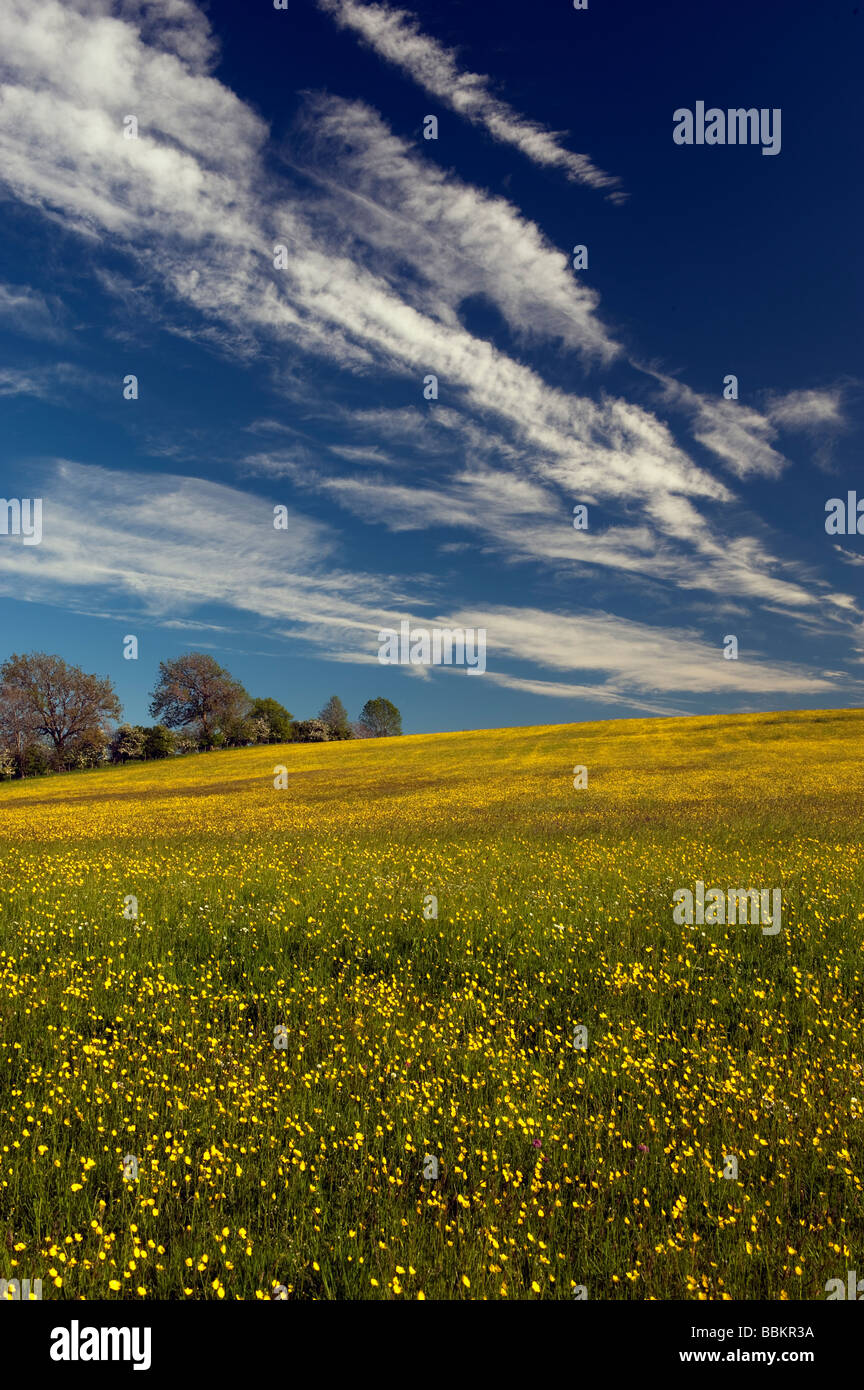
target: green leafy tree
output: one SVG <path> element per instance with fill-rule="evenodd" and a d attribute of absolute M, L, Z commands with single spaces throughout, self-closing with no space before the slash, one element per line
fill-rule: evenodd
<path fill-rule="evenodd" d="M 110 678 L 85 673 L 81 668 L 67 663 L 59 657 L 38 652 L 23 655 L 13 654 L 0 669 L 0 687 L 18 695 L 32 720 L 34 731 L 51 743 L 54 766 L 62 769 L 74 760 L 73 746 L 107 732 L 111 721 L 121 718 L 122 708 Z"/>
<path fill-rule="evenodd" d="M 145 730 L 140 726 L 134 726 L 124 723 L 117 728 L 109 744 L 109 749 L 111 760 L 116 763 L 123 763 L 144 758 Z"/>
<path fill-rule="evenodd" d="M 329 741 L 329 733 L 326 725 L 319 718 L 305 721 L 295 721 L 292 726 L 292 741 L 299 742 L 318 742 Z"/>
<path fill-rule="evenodd" d="M 24 769 L 22 776 L 40 776 L 45 775 L 51 771 L 48 755 L 44 745 L 38 742 L 30 745 L 26 751 Z"/>
<path fill-rule="evenodd" d="M 242 747 L 254 744 L 269 742 L 269 725 L 265 719 L 245 716 L 228 721 L 220 732 L 221 746 L 230 747 Z"/>
<path fill-rule="evenodd" d="M 93 729 L 75 738 L 68 746 L 65 756 L 66 767 L 81 769 L 98 767 L 109 760 L 109 737 L 103 729 Z"/>
<path fill-rule="evenodd" d="M 328 729 L 330 740 L 342 740 L 349 739 L 353 736 L 347 712 L 338 695 L 333 695 L 326 703 L 318 716 Z"/>
<path fill-rule="evenodd" d="M 359 717 L 358 724 L 358 732 L 364 737 L 385 737 L 402 735 L 401 714 L 392 702 L 385 698 L 380 697 L 366 702 Z"/>
<path fill-rule="evenodd" d="M 144 729 L 143 751 L 145 759 L 161 759 L 173 755 L 175 751 L 176 740 L 172 731 L 160 724 Z"/>
<path fill-rule="evenodd" d="M 152 695 L 150 714 L 170 729 L 193 727 L 198 735 L 200 745 L 208 750 L 226 741 L 224 731 L 245 715 L 250 700 L 243 687 L 209 655 L 192 652 L 166 662 L 161 662 L 159 679 Z"/>
<path fill-rule="evenodd" d="M 290 741 L 293 716 L 275 699 L 268 697 L 253 700 L 249 712 L 250 719 L 266 721 L 268 737 L 256 740 L 260 742 L 279 743 Z"/>

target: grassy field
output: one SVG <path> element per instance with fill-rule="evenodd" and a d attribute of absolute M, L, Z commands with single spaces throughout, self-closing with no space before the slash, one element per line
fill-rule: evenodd
<path fill-rule="evenodd" d="M 620 1299 L 825 1298 L 825 1282 L 864 1268 L 864 971 L 861 945 L 864 928 L 864 710 L 616 722 L 250 749 L 43 779 L 0 787 L 0 1274 L 43 1279 L 44 1298 L 261 1298 L 399 1298 Z M 772 937 L 755 925 L 675 925 L 672 893 L 705 885 L 782 888 L 782 930 Z M 573 766 L 588 767 L 588 788 L 574 789 Z M 287 768 L 287 788 L 273 786 L 278 765 Z"/>

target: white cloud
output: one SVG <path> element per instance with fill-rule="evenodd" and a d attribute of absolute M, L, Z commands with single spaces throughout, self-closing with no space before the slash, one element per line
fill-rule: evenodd
<path fill-rule="evenodd" d="M 395 463 L 381 449 L 376 446 L 365 448 L 361 446 L 339 446 L 330 444 L 329 452 L 351 463 L 386 465 Z"/>
<path fill-rule="evenodd" d="M 524 117 L 493 93 L 489 78 L 460 68 L 456 54 L 421 31 L 417 20 L 410 12 L 378 4 L 360 4 L 353 0 L 318 0 L 319 4 L 340 26 L 351 29 L 383 58 L 405 71 L 416 83 L 432 93 L 463 118 L 485 128 L 495 140 L 517 147 L 529 160 L 541 166 L 561 169 L 569 179 L 599 189 L 619 189 L 620 180 L 598 169 L 587 155 L 572 153 L 561 145 L 559 135 Z M 610 195 L 615 201 L 624 196 L 619 191 Z"/>
<path fill-rule="evenodd" d="M 753 692 L 815 693 L 833 689 L 832 682 L 791 664 L 770 662 L 742 655 L 737 661 L 725 660 L 720 639 L 713 645 L 691 632 L 678 629 L 660 629 L 609 614 L 559 615 L 530 608 L 489 607 L 482 609 L 462 609 L 452 615 L 453 625 L 487 628 L 487 668 L 493 668 L 501 654 L 550 669 L 605 673 L 619 693 L 624 686 L 633 691 L 706 693 Z"/>
<path fill-rule="evenodd" d="M 255 455 L 246 460 L 248 471 L 265 476 L 291 476 L 298 485 L 322 491 L 366 523 L 383 525 L 393 532 L 447 528 L 463 529 L 509 561 L 530 559 L 548 566 L 580 568 L 594 566 L 647 577 L 680 590 L 704 590 L 727 598 L 737 596 L 798 611 L 823 607 L 827 599 L 822 585 L 798 583 L 784 576 L 783 567 L 756 539 L 715 533 L 686 499 L 668 495 L 647 502 L 649 517 L 632 524 L 620 520 L 601 529 L 597 521 L 605 514 L 592 507 L 588 531 L 574 531 L 570 506 L 553 490 L 528 477 L 487 467 L 462 470 L 438 485 L 385 479 L 366 473 L 351 477 L 332 476 L 287 456 Z M 853 610 L 856 602 L 847 596 L 832 596 Z M 571 495 L 590 501 L 583 493 Z"/>
<path fill-rule="evenodd" d="M 663 716 L 686 715 L 688 711 L 676 708 L 668 704 L 645 700 L 640 696 L 620 692 L 607 685 L 591 685 L 568 682 L 521 678 L 487 670 L 483 678 L 508 689 L 546 698 L 586 701 L 597 704 L 617 706 Z"/>
<path fill-rule="evenodd" d="M 148 48 L 128 23 L 102 18 L 88 22 L 70 6 L 47 0 L 36 15 L 22 0 L 9 0 L 0 22 L 0 63 L 17 78 L 3 86 L 0 128 L 0 174 L 18 197 L 86 233 L 106 235 L 133 255 L 139 268 L 205 317 L 204 334 L 227 326 L 246 338 L 283 341 L 353 372 L 386 370 L 419 381 L 432 370 L 464 412 L 497 416 L 525 447 L 552 460 L 549 467 L 563 487 L 631 499 L 661 490 L 723 500 L 728 491 L 678 449 L 665 426 L 637 406 L 614 400 L 600 402 L 551 388 L 533 371 L 458 325 L 420 312 L 384 282 L 314 232 L 294 204 L 279 200 L 280 183 L 267 184 L 261 152 L 266 132 L 261 122 L 215 79 L 186 71 L 177 56 Z M 131 103 L 140 112 L 141 138 L 124 141 L 119 122 Z M 272 246 L 277 239 L 289 246 L 288 270 L 272 268 Z"/>
<path fill-rule="evenodd" d="M 799 390 L 783 394 L 762 393 L 761 410 L 737 400 L 727 400 L 719 393 L 715 397 L 698 393 L 672 377 L 647 369 L 662 385 L 665 400 L 690 416 L 694 438 L 711 451 L 740 479 L 755 475 L 777 478 L 788 465 L 788 460 L 772 445 L 780 430 L 818 432 L 835 431 L 846 427 L 844 412 L 842 388 Z"/>
<path fill-rule="evenodd" d="M 124 621 L 133 621 L 136 610 L 148 619 L 181 627 L 196 627 L 195 610 L 224 607 L 265 621 L 270 637 L 281 634 L 309 643 L 326 659 L 370 661 L 381 627 L 397 627 L 403 618 L 420 625 L 487 629 L 488 666 L 504 684 L 512 680 L 501 661 L 513 660 L 557 672 L 599 674 L 607 682 L 597 690 L 586 681 L 578 683 L 590 697 L 632 705 L 628 696 L 663 693 L 812 692 L 834 689 L 830 682 L 789 664 L 749 658 L 725 662 L 718 639 L 714 646 L 692 631 L 658 628 L 605 613 L 581 615 L 496 605 L 436 613 L 418 578 L 408 593 L 402 581 L 339 567 L 335 533 L 291 508 L 288 530 L 274 529 L 272 504 L 220 484 L 172 475 L 119 472 L 63 460 L 46 469 L 38 484 L 43 500 L 43 537 L 40 546 L 0 546 L 0 593 L 19 594 L 23 585 L 32 600 L 87 610 L 95 590 L 116 596 Z M 217 632 L 225 626 L 206 614 L 205 625 Z"/>
<path fill-rule="evenodd" d="M 367 260 L 372 248 L 376 272 L 389 278 L 397 268 L 399 292 L 427 312 L 435 304 L 443 318 L 470 296 L 485 295 L 499 310 L 513 332 L 522 339 L 542 338 L 560 342 L 607 363 L 620 349 L 597 317 L 599 295 L 574 273 L 567 255 L 505 199 L 491 196 L 445 172 L 392 133 L 377 112 L 363 102 L 320 96 L 309 98 L 301 128 L 307 143 L 303 169 L 328 191 L 320 206 L 344 237 L 352 236 L 354 257 Z"/>
<path fill-rule="evenodd" d="M 26 285 L 0 284 L 0 324 L 14 332 L 45 340 L 59 340 L 65 335 L 59 320 L 59 302 L 54 300 L 50 303 L 44 295 Z"/>
<path fill-rule="evenodd" d="M 70 387 L 79 391 L 92 391 L 97 386 L 98 378 L 71 363 L 59 362 L 50 365 L 25 368 L 13 367 L 0 367 L 0 397 L 31 396 L 48 401 L 56 401 L 67 398 Z"/>
<path fill-rule="evenodd" d="M 854 566 L 859 566 L 864 565 L 864 553 L 851 551 L 835 543 L 833 549 L 839 553 L 841 558 L 844 563 Z"/>
<path fill-rule="evenodd" d="M 698 393 L 674 378 L 651 372 L 663 386 L 664 399 L 690 417 L 693 435 L 702 445 L 710 450 L 740 479 L 754 474 L 777 478 L 789 461 L 771 446 L 777 432 L 772 420 L 738 400 L 727 400 L 718 392 L 717 398 Z"/>
<path fill-rule="evenodd" d="M 818 430 L 826 427 L 843 428 L 846 424 L 843 408 L 843 392 L 840 387 L 821 389 L 799 390 L 777 395 L 769 395 L 766 404 L 766 413 L 773 423 L 785 430 Z"/>
<path fill-rule="evenodd" d="M 29 597 L 70 607 L 91 601 L 95 588 L 123 596 L 124 609 L 131 601 L 150 617 L 175 618 L 205 604 L 220 605 L 275 620 L 293 619 L 302 625 L 349 620 L 370 626 L 402 598 L 400 587 L 371 575 L 342 571 L 332 563 L 337 540 L 330 528 L 288 507 L 288 529 L 275 529 L 273 503 L 217 483 L 175 475 L 123 472 L 62 460 L 53 465 L 32 466 L 31 477 L 43 496 L 43 536 L 40 546 L 0 546 L 0 592 L 19 594 L 24 580 Z"/>
<path fill-rule="evenodd" d="M 120 0 L 119 9 L 121 15 L 141 24 L 142 35 L 146 41 L 178 56 L 195 72 L 207 72 L 213 65 L 218 55 L 218 46 L 206 16 L 192 0 Z M 107 12 L 114 8 L 113 0 L 101 0 L 99 8 Z"/>

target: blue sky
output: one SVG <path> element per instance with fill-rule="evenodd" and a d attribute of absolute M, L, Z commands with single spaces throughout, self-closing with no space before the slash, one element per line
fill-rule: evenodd
<path fill-rule="evenodd" d="M 307 718 L 336 690 L 353 716 L 369 696 L 386 695 L 401 708 L 406 733 L 630 716 L 860 705 L 864 672 L 861 590 L 864 537 L 826 535 L 825 502 L 864 486 L 861 458 L 861 121 L 857 105 L 862 17 L 856 5 L 633 3 L 471 5 L 444 0 L 402 8 L 353 0 L 290 0 L 286 11 L 266 5 L 0 0 L 0 400 L 4 498 L 43 498 L 42 543 L 0 535 L 1 653 L 43 648 L 113 678 L 130 720 L 143 722 L 160 658 L 207 649 L 256 695 L 272 695 Z M 411 624 L 486 629 L 486 674 L 379 665 L 378 629 Z M 673 112 L 705 106 L 782 111 L 782 146 L 675 144 Z M 138 635 L 139 660 L 123 660 L 125 635 Z M 588 530 L 572 528 L 577 503 L 588 505 Z M 725 635 L 738 637 L 739 660 L 723 659 Z M 573 270 L 574 245 L 588 246 L 588 268 Z M 138 400 L 122 399 L 126 375 L 138 377 Z M 423 399 L 427 374 L 438 376 L 438 400 Z M 727 375 L 738 376 L 738 400 L 723 399 Z M 288 507 L 288 528 L 273 528 L 275 505 Z M 438 139 L 423 139 L 426 116 L 438 118 Z"/>

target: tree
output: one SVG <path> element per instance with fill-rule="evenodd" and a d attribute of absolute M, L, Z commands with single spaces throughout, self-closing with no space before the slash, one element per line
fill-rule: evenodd
<path fill-rule="evenodd" d="M 320 712 L 319 720 L 323 722 L 328 730 L 330 739 L 337 740 L 351 739 L 352 733 L 347 712 L 338 695 L 332 695 Z"/>
<path fill-rule="evenodd" d="M 401 716 L 397 708 L 387 699 L 380 697 L 366 702 L 360 714 L 358 724 L 361 736 L 372 737 L 385 737 L 402 735 Z"/>
<path fill-rule="evenodd" d="M 160 676 L 152 695 L 150 714 L 170 729 L 194 726 L 200 731 L 200 744 L 211 749 L 217 741 L 216 735 L 245 713 L 249 703 L 248 696 L 242 686 L 209 655 L 192 652 L 160 664 Z"/>
<path fill-rule="evenodd" d="M 112 761 L 116 763 L 121 763 L 144 758 L 145 730 L 139 726 L 134 727 L 125 722 L 119 726 L 113 736 L 109 745 L 109 750 Z"/>
<path fill-rule="evenodd" d="M 40 742 L 35 742 L 26 749 L 23 776 L 40 776 L 45 775 L 51 771 L 46 746 Z"/>
<path fill-rule="evenodd" d="M 272 731 L 269 721 L 265 718 L 261 716 L 254 717 L 250 716 L 246 720 L 250 733 L 250 741 L 254 744 L 267 744 L 273 741 L 271 737 Z"/>
<path fill-rule="evenodd" d="M 329 741 L 329 733 L 326 725 L 319 718 L 305 721 L 297 721 L 292 726 L 292 741 L 299 742 L 318 742 Z"/>
<path fill-rule="evenodd" d="M 91 740 L 100 733 L 105 733 L 110 720 L 121 718 L 122 709 L 110 678 L 87 674 L 77 666 L 67 664 L 62 658 L 38 652 L 25 655 L 13 654 L 0 669 L 0 686 L 21 697 L 25 708 L 32 717 L 35 732 L 51 741 L 55 765 L 62 768 L 70 762 L 71 746 L 78 740 Z"/>
<path fill-rule="evenodd" d="M 290 741 L 293 716 L 275 699 L 268 697 L 253 700 L 249 713 L 250 718 L 266 720 L 268 728 L 268 737 L 256 741 L 262 742 L 277 743 Z"/>
<path fill-rule="evenodd" d="M 72 740 L 66 750 L 64 757 L 66 766 L 80 769 L 96 767 L 105 762 L 109 756 L 109 737 L 103 729 L 94 729 Z"/>
<path fill-rule="evenodd" d="M 27 775 L 28 754 L 37 742 L 36 719 L 26 694 L 20 690 L 4 686 L 0 691 L 0 749 L 11 764 L 14 776 L 21 778 Z"/>
<path fill-rule="evenodd" d="M 229 747 L 241 747 L 253 744 L 269 742 L 270 727 L 266 719 L 259 717 L 244 716 L 227 720 L 221 729 L 222 741 L 222 746 Z"/>
<path fill-rule="evenodd" d="M 174 734 L 163 725 L 158 724 L 144 730 L 143 753 L 145 759 L 161 759 L 172 755 L 175 751 L 176 740 Z"/>

